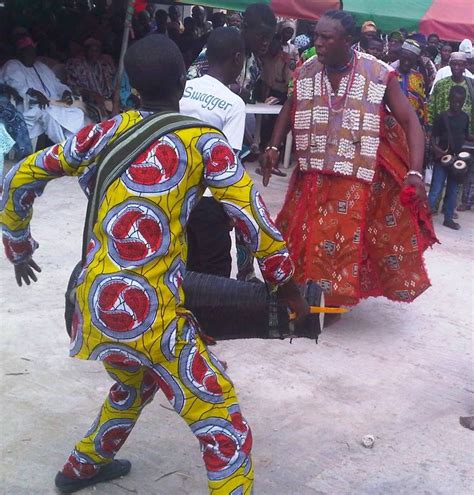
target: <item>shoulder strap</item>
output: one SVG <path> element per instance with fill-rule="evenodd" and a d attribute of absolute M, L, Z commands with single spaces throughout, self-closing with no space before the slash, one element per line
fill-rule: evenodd
<path fill-rule="evenodd" d="M 151 144 L 167 134 L 183 129 L 195 127 L 203 127 L 212 128 L 221 133 L 218 129 L 197 119 L 170 112 L 161 112 L 149 116 L 125 132 L 105 150 L 99 159 L 97 176 L 93 193 L 88 203 L 83 234 L 82 257 L 83 265 L 85 261 L 88 242 L 91 238 L 94 226 L 96 222 L 100 204 L 110 184 L 120 177 L 133 160 L 148 148 Z"/>
<path fill-rule="evenodd" d="M 448 135 L 448 151 L 452 152 L 453 150 L 453 142 L 452 133 L 448 117 L 448 113 L 445 111 L 443 113 L 442 111 L 442 116 Z"/>

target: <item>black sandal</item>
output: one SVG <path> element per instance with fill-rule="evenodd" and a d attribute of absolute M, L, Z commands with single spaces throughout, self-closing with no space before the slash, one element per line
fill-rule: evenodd
<path fill-rule="evenodd" d="M 67 476 L 60 472 L 58 472 L 55 478 L 55 484 L 60 493 L 72 493 L 96 484 L 96 483 L 109 481 L 126 475 L 130 472 L 131 464 L 128 460 L 113 460 L 112 462 L 108 463 L 101 467 L 97 474 L 90 478 L 86 479 L 74 479 Z"/>

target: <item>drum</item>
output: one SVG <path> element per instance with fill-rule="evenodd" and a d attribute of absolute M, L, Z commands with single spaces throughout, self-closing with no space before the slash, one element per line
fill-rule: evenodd
<path fill-rule="evenodd" d="M 447 167 L 451 166 L 455 160 L 455 156 L 451 154 L 445 154 L 440 160 L 440 162 L 442 166 Z"/>
<path fill-rule="evenodd" d="M 308 315 L 304 321 L 296 323 L 290 321 L 288 308 L 278 301 L 275 294 L 269 294 L 265 283 L 244 282 L 217 276 L 192 272 L 187 272 L 183 281 L 183 289 L 185 293 L 185 307 L 193 313 L 199 322 L 204 333 L 218 340 L 253 338 L 276 339 L 283 339 L 287 337 L 304 337 L 316 341 L 324 326 L 324 313 Z M 324 295 L 320 286 L 314 282 L 308 281 L 300 290 L 310 306 L 324 307 Z"/>
<path fill-rule="evenodd" d="M 462 183 L 464 180 L 464 178 L 467 173 L 469 169 L 469 166 L 467 161 L 458 159 L 453 163 L 452 168 L 452 172 L 457 182 Z"/>

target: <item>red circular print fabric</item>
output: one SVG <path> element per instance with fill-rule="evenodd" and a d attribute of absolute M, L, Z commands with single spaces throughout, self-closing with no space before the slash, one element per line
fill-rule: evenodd
<path fill-rule="evenodd" d="M 155 320 L 158 306 L 156 292 L 142 276 L 128 274 L 110 274 L 98 276 L 92 285 L 89 297 L 89 304 L 92 321 L 99 331 L 109 337 L 119 340 L 127 340 L 136 339 L 149 329 Z"/>
<path fill-rule="evenodd" d="M 134 192 L 154 194 L 158 194 L 167 192 L 178 185 L 184 176 L 187 164 L 187 155 L 185 147 L 181 140 L 174 133 L 163 137 L 138 156 L 135 160 L 122 175 L 122 180 L 126 187 Z"/>
<path fill-rule="evenodd" d="M 146 200 L 132 199 L 113 207 L 104 220 L 104 229 L 108 236 L 109 256 L 121 267 L 127 268 L 141 266 L 153 259 L 167 253 L 169 249 L 171 238 L 168 219 L 166 215 L 158 206 Z"/>
<path fill-rule="evenodd" d="M 202 155 L 204 159 L 204 179 L 206 184 L 212 187 L 227 187 L 236 183 L 243 177 L 244 171 L 231 147 L 223 137 L 216 133 L 208 133 L 201 137 L 197 144 L 198 149 L 202 150 Z"/>

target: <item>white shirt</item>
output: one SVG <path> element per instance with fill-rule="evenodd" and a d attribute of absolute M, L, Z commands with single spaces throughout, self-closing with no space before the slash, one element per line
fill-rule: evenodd
<path fill-rule="evenodd" d="M 433 85 L 430 94 L 432 94 L 435 85 L 439 80 L 452 76 L 452 72 L 450 66 L 448 65 L 437 71 L 436 77 L 433 83 Z M 467 77 L 474 78 L 474 75 L 467 69 L 466 68 L 463 75 Z"/>
<path fill-rule="evenodd" d="M 18 60 L 12 59 L 5 63 L 1 71 L 1 77 L 6 84 L 16 89 L 23 99 L 30 88 L 37 90 L 44 94 L 49 99 L 61 99 L 62 95 L 65 91 L 70 91 L 69 87 L 61 83 L 51 69 L 37 60 L 31 68 L 24 65 Z"/>
<path fill-rule="evenodd" d="M 185 90 L 182 98 L 180 101 L 180 113 L 186 115 L 197 118 L 217 128 L 223 132 L 232 148 L 235 150 L 241 150 L 243 141 L 245 126 L 245 104 L 242 99 L 217 79 L 208 75 L 207 75 L 187 81 Z"/>

